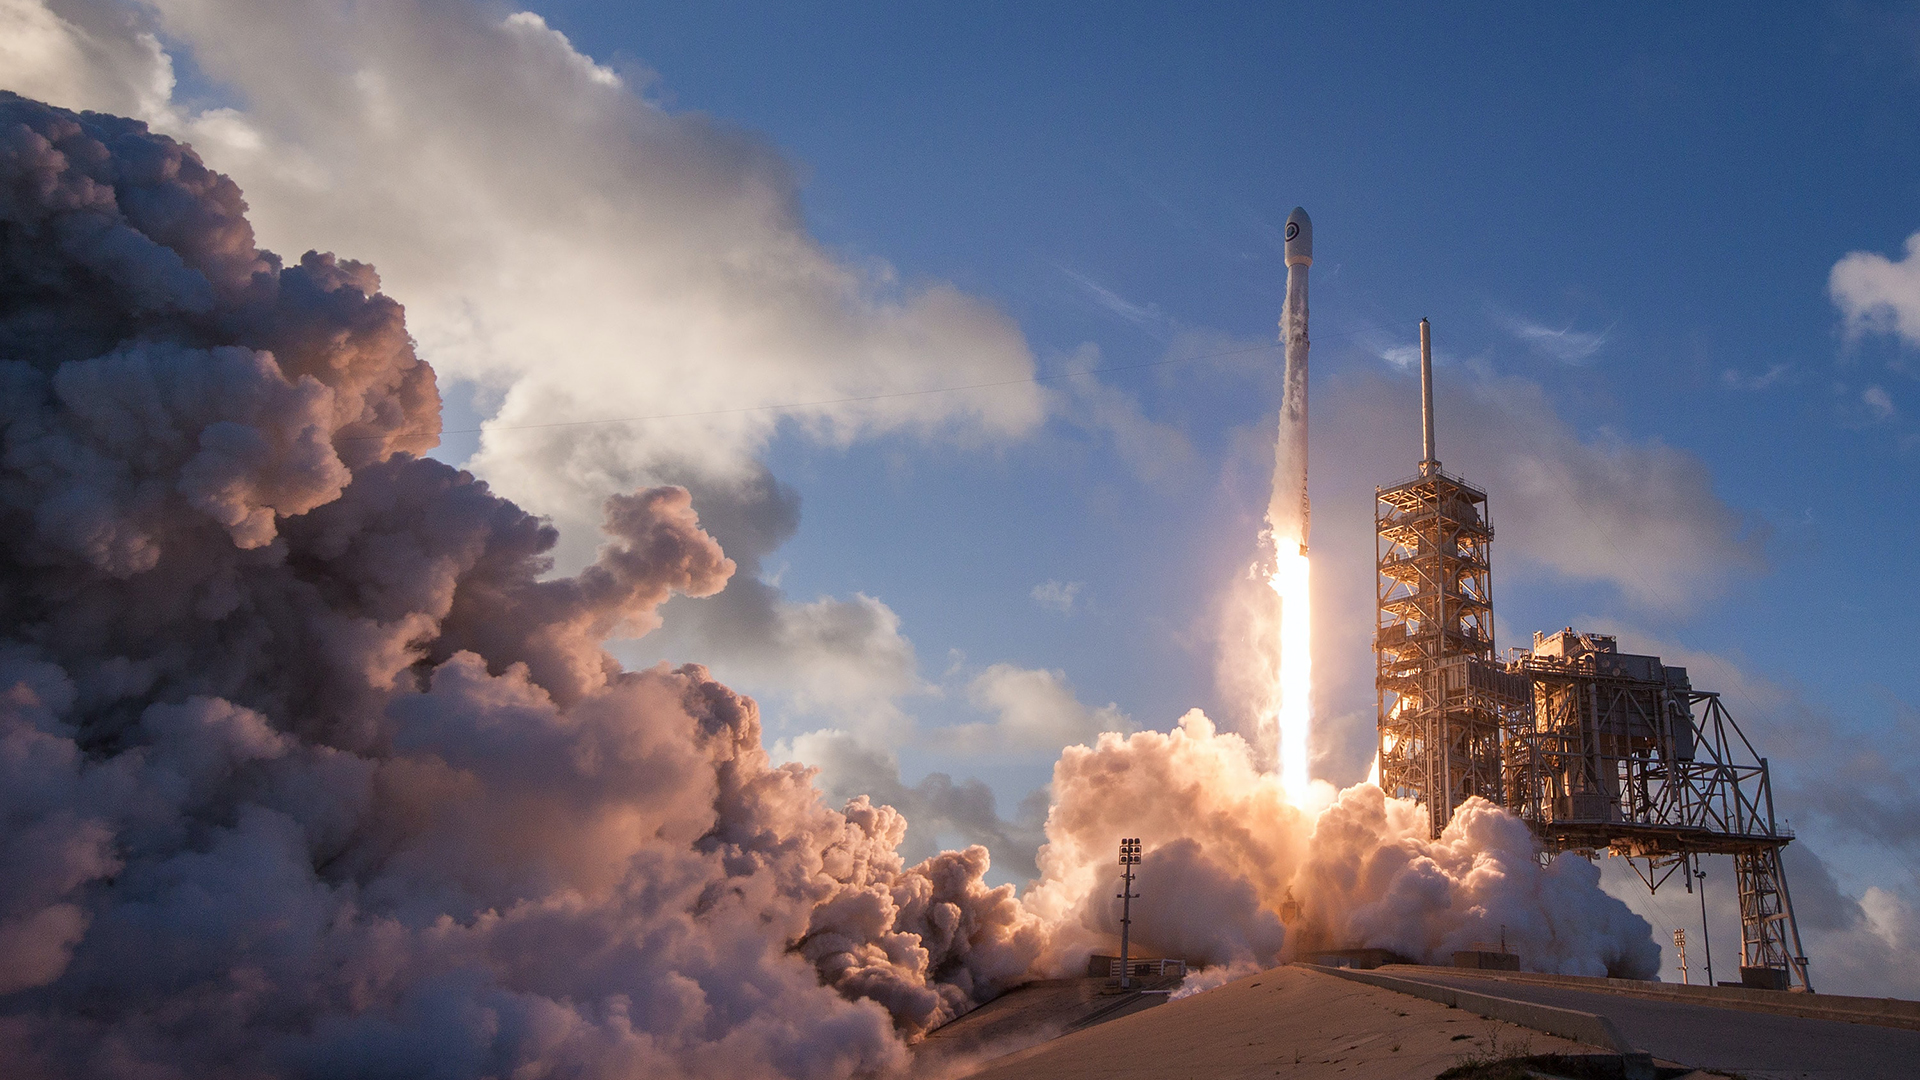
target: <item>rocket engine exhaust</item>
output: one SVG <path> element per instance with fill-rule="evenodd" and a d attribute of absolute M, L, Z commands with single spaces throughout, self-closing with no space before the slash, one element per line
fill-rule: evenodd
<path fill-rule="evenodd" d="M 1276 465 L 1268 515 L 1269 534 L 1274 548 L 1274 566 L 1268 580 L 1280 602 L 1277 713 L 1276 719 L 1278 759 L 1284 788 L 1294 800 L 1304 799 L 1309 781 L 1308 762 L 1311 715 L 1311 617 L 1308 547 L 1310 508 L 1307 480 L 1308 456 L 1308 277 L 1312 259 L 1312 224 L 1304 209 L 1296 207 L 1285 224 L 1286 297 L 1279 326 L 1285 347 L 1285 377 L 1276 448 Z"/>

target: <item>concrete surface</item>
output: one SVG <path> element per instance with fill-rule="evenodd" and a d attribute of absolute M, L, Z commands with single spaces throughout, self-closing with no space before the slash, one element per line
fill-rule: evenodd
<path fill-rule="evenodd" d="M 1676 1000 L 1721 1007 L 1920 1030 L 1920 1001 L 1774 991 L 1734 987 L 1677 984 L 1636 980 L 1556 975 L 1526 972 L 1483 972 L 1460 969 L 1454 973 L 1554 985 L 1663 1000 Z"/>
<path fill-rule="evenodd" d="M 1298 966 L 1272 970 L 993 1059 L 994 1046 L 980 1046 L 978 1059 L 947 1058 L 942 1070 L 926 1069 L 922 1075 L 946 1078 L 969 1076 L 984 1080 L 1248 1080 L 1427 1080 L 1470 1057 L 1532 1053 L 1593 1054 L 1603 1050 L 1381 988 L 1350 982 Z"/>
<path fill-rule="evenodd" d="M 1344 980 L 1378 986 L 1475 1012 L 1484 1017 L 1509 1022 L 1578 1042 L 1630 1055 L 1637 1052 L 1604 1016 L 1544 1005 L 1487 992 L 1397 977 L 1380 971 L 1355 971 L 1347 969 L 1301 965 Z"/>
<path fill-rule="evenodd" d="M 1697 1068 L 1740 1073 L 1753 1080 L 1820 1080 L 1843 1077 L 1852 1080 L 1909 1080 L 1920 1075 L 1920 1031 L 1802 1016 L 1768 1014 L 1673 1000 L 1661 1000 L 1478 972 L 1470 974 L 1434 967 L 1393 966 L 1377 970 L 1382 974 L 1606 1017 L 1631 1045 L 1656 1057 Z"/>
<path fill-rule="evenodd" d="M 932 1032 L 914 1048 L 918 1074 L 939 1074 L 952 1062 L 978 1061 L 984 1055 L 999 1056 L 1052 1039 L 1071 1031 L 1109 1022 L 1168 1002 L 1170 993 L 1182 980 L 1177 977 L 1150 980 L 1134 979 L 1139 991 L 1122 994 L 1108 979 L 1082 978 L 1037 981 L 1013 989 Z"/>

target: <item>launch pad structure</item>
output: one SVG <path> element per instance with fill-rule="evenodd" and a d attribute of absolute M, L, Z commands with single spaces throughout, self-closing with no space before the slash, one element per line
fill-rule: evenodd
<path fill-rule="evenodd" d="M 1375 640 L 1378 674 L 1381 786 L 1389 792 L 1419 792 L 1436 837 L 1461 802 L 1476 796 L 1504 804 L 1502 738 L 1524 711 L 1525 681 L 1495 663 L 1490 554 L 1491 530 L 1485 493 L 1442 471 L 1432 449 L 1430 324 L 1421 320 L 1424 456 L 1417 476 L 1376 492 L 1376 526 L 1379 616 Z"/>
<path fill-rule="evenodd" d="M 1780 855 L 1794 835 L 1775 816 L 1767 758 L 1759 756 L 1715 692 L 1694 689 L 1684 668 L 1663 664 L 1658 657 L 1620 653 L 1614 637 L 1565 631 L 1534 635 L 1532 648 L 1496 657 L 1490 556 L 1493 531 L 1485 492 L 1442 470 L 1434 449 L 1430 327 L 1420 321 L 1423 457 L 1416 477 L 1376 490 L 1378 762 L 1381 788 L 1424 805 L 1436 838 L 1462 803 L 1478 796 L 1526 820 L 1547 856 L 1563 852 L 1624 856 L 1652 891 L 1680 871 L 1689 893 L 1696 885 L 1699 857 L 1720 853 L 1733 856 L 1742 928 L 1741 984 L 1772 989 L 1812 991 Z"/>

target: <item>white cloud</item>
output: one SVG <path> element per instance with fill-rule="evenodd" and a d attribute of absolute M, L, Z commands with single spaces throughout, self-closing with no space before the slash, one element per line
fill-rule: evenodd
<path fill-rule="evenodd" d="M 1190 441 L 1179 428 L 1148 418 L 1135 394 L 1098 381 L 1094 376 L 1082 376 L 1061 381 L 1047 392 L 1050 407 L 1065 422 L 1108 441 L 1121 462 L 1135 475 L 1149 484 L 1165 483 L 1190 470 L 1199 461 Z M 1096 344 L 1081 344 L 1069 361 L 1072 370 L 1086 371 L 1099 366 L 1101 353 Z"/>
<path fill-rule="evenodd" d="M 1126 322 L 1158 332 L 1165 332 L 1170 320 L 1157 304 L 1137 304 L 1128 300 L 1113 290 L 1078 272 L 1060 266 L 1060 272 L 1076 285 L 1099 307 Z"/>
<path fill-rule="evenodd" d="M 1031 598 L 1042 607 L 1067 615 L 1073 611 L 1078 595 L 1084 587 L 1085 582 L 1062 582 L 1051 579 L 1034 587 L 1030 594 Z"/>
<path fill-rule="evenodd" d="M 1846 332 L 1851 338 L 1867 334 L 1892 334 L 1911 345 L 1920 345 L 1920 232 L 1907 238 L 1904 255 L 1896 261 L 1875 252 L 1859 251 L 1849 253 L 1835 264 L 1829 275 L 1829 295 L 1844 315 Z"/>
<path fill-rule="evenodd" d="M 1859 899 L 1865 916 L 1866 927 L 1890 949 L 1905 951 L 1920 943 L 1920 921 L 1910 903 L 1896 893 L 1878 886 L 1869 886 Z"/>
<path fill-rule="evenodd" d="M 506 494 L 561 523 L 566 563 L 585 559 L 605 494 L 665 479 L 741 480 L 783 420 L 831 445 L 890 431 L 969 443 L 1022 437 L 1045 419 L 1044 394 L 1032 384 L 961 393 L 913 394 L 933 387 L 1024 379 L 1034 367 L 1020 328 L 991 305 L 941 282 L 902 283 L 885 264 L 851 265 L 816 242 L 803 222 L 794 167 L 764 139 L 700 114 L 667 112 L 530 13 L 427 3 L 261 5 L 233 0 L 159 0 L 151 28 L 133 25 L 111 4 L 63 5 L 66 21 L 16 0 L 14 22 L 32 25 L 28 88 L 72 104 L 137 113 L 196 147 L 244 187 L 262 243 L 290 253 L 321 246 L 378 266 L 386 290 L 407 305 L 409 326 L 442 376 L 477 381 L 499 392 L 503 403 L 472 465 Z M 244 102 L 244 109 L 192 114 L 154 89 L 172 86 L 168 57 L 145 45 L 154 32 L 189 49 L 196 67 Z M 571 421 L 665 416 L 644 422 L 542 427 Z"/>
<path fill-rule="evenodd" d="M 1403 371 L 1418 371 L 1420 352 L 1417 334 L 1410 339 L 1401 336 L 1400 332 L 1375 325 L 1363 327 L 1347 334 L 1360 349 Z M 1434 367 L 1456 367 L 1467 363 L 1467 359 L 1437 344 L 1430 348 Z"/>
<path fill-rule="evenodd" d="M 1516 556 L 1567 579 L 1608 582 L 1639 607 L 1681 609 L 1717 592 L 1729 578 L 1759 570 L 1763 564 L 1761 545 L 1746 519 L 1716 496 L 1711 471 L 1697 455 L 1654 438 L 1638 438 L 1605 429 L 1583 435 L 1563 420 L 1541 386 L 1531 380 L 1499 376 L 1470 365 L 1451 374 L 1436 387 L 1437 448 L 1446 467 L 1487 490 L 1498 533 L 1495 556 L 1510 567 Z M 1337 385 L 1322 398 L 1335 446 L 1319 458 L 1369 484 L 1411 471 L 1418 454 L 1417 392 L 1401 384 L 1368 378 Z M 1382 433 L 1403 432 L 1403 445 L 1383 444 Z"/>
<path fill-rule="evenodd" d="M 1791 370 L 1791 366 L 1784 363 L 1772 364 L 1763 374 L 1750 375 L 1731 368 L 1722 371 L 1722 384 L 1734 389 L 1757 391 L 1767 389 L 1785 380 Z"/>
<path fill-rule="evenodd" d="M 1353 335 L 1356 345 L 1382 360 L 1402 370 L 1416 370 L 1420 360 L 1420 351 L 1417 341 L 1408 342 L 1383 329 L 1373 328 L 1356 331 Z M 1440 358 L 1437 354 L 1434 359 L 1439 362 Z"/>
<path fill-rule="evenodd" d="M 1522 317 L 1504 313 L 1496 313 L 1496 320 L 1512 335 L 1539 353 L 1566 364 L 1584 364 L 1591 360 L 1606 343 L 1610 330 L 1597 332 L 1577 331 L 1571 327 L 1555 328 Z"/>
<path fill-rule="evenodd" d="M 764 471 L 744 484 L 700 484 L 692 490 L 704 526 L 739 566 L 727 588 L 717 596 L 691 601 L 680 598 L 666 605 L 663 628 L 636 642 L 623 643 L 615 650 L 632 666 L 696 657 L 727 681 L 770 699 L 770 714 L 778 718 L 815 717 L 881 742 L 902 735 L 912 727 L 901 706 L 902 699 L 934 692 L 919 676 L 916 650 L 901 629 L 899 616 L 882 600 L 859 592 L 847 598 L 824 596 L 805 601 L 791 598 L 761 572 L 763 558 L 790 539 L 799 526 L 800 496 Z"/>
<path fill-rule="evenodd" d="M 560 524 L 562 569 L 590 558 L 605 495 L 657 482 L 683 483 L 741 571 L 720 597 L 670 606 L 665 630 L 622 654 L 643 659 L 700 657 L 801 715 L 825 714 L 874 738 L 909 729 L 899 699 L 929 691 L 895 612 L 871 595 L 794 600 L 760 578 L 760 562 L 797 529 L 797 497 L 776 491 L 758 457 L 782 423 L 832 446 L 887 432 L 970 446 L 1029 437 L 1051 413 L 1103 440 L 1145 480 L 1166 479 L 1195 461 L 1180 431 L 1147 418 L 1134 396 L 1087 376 L 1049 388 L 1023 382 L 1035 368 L 1019 326 L 990 304 L 939 281 L 905 283 L 884 263 L 852 263 L 823 247 L 805 227 L 794 167 L 765 139 L 701 114 L 672 112 L 643 96 L 652 74 L 595 63 L 533 13 L 426 3 L 260 5 L 234 0 L 164 0 L 130 9 L 104 0 L 0 0 L 0 53 L 7 86 L 64 104 L 136 115 L 193 145 L 243 186 L 261 244 L 293 254 L 314 246 L 373 263 L 439 375 L 480 385 L 499 408 L 470 467 L 511 497 Z M 164 39 L 240 105 L 199 111 L 177 98 Z M 925 394 L 930 387 L 1004 383 L 975 391 Z M 642 422 L 571 425 L 570 421 L 655 416 Z"/>
<path fill-rule="evenodd" d="M 935 728 L 919 727 L 907 717 L 886 730 L 831 727 L 802 734 L 774 746 L 775 753 L 821 769 L 820 784 L 831 796 L 842 799 L 864 794 L 902 810 L 911 826 L 904 850 L 910 858 L 933 853 L 944 845 L 982 843 L 993 852 L 1002 872 L 1031 877 L 1049 804 L 1045 789 L 1030 793 L 1010 819 L 1001 815 L 992 789 L 979 780 L 935 771 L 911 786 L 902 780 L 898 756 L 887 746 L 914 743 L 945 756 L 988 760 L 997 765 L 1025 759 L 1051 762 L 1066 745 L 1094 743 L 1102 732 L 1132 733 L 1139 727 L 1114 703 L 1092 708 L 1080 702 L 1065 674 L 1057 670 L 1034 670 L 1003 663 L 990 666 L 966 681 L 966 701 L 990 718 Z"/>
<path fill-rule="evenodd" d="M 1883 387 L 1875 385 L 1866 388 L 1861 395 L 1861 402 L 1866 408 L 1871 419 L 1876 422 L 1882 422 L 1893 419 L 1897 411 L 1891 397 Z"/>
<path fill-rule="evenodd" d="M 990 666 L 968 684 L 968 698 L 973 705 L 994 715 L 994 720 L 948 726 L 928 732 L 928 739 L 948 752 L 963 755 L 1019 756 L 1040 753 L 1055 755 L 1063 746 L 1092 742 L 1102 731 L 1131 732 L 1137 727 L 1113 702 L 1093 709 L 1080 703 L 1064 673 L 1056 670 L 1031 670 L 1004 663 Z"/>
<path fill-rule="evenodd" d="M 137 25 L 127 13 L 108 5 L 61 5 L 61 14 L 34 0 L 0 0 L 0 85 L 26 96 L 68 107 L 98 109 L 145 117 L 166 114 L 175 83 L 172 64 L 155 36 Z"/>

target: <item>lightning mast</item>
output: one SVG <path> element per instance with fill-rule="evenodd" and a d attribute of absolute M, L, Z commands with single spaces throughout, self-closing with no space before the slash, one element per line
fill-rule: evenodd
<path fill-rule="evenodd" d="M 1493 534 L 1485 493 L 1443 471 L 1435 453 L 1430 325 L 1420 320 L 1423 455 L 1417 476 L 1376 491 L 1377 620 L 1375 637 L 1380 783 L 1388 794 L 1421 802 L 1428 811 L 1431 835 L 1438 836 L 1459 804 L 1475 795 L 1502 803 L 1501 735 L 1509 717 L 1527 709 L 1527 681 L 1495 663 L 1490 553 Z"/>

